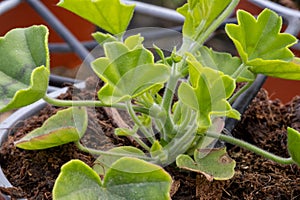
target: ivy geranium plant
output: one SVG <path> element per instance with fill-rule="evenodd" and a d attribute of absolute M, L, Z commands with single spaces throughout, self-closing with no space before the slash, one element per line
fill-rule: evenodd
<path fill-rule="evenodd" d="M 100 27 L 107 32 L 97 32 L 92 35 L 104 48 L 105 56 L 97 58 L 91 64 L 93 70 L 105 84 L 98 92 L 98 101 L 70 101 L 51 98 L 46 94 L 49 78 L 49 56 L 47 43 L 48 31 L 44 25 L 12 30 L 0 39 L 0 58 L 1 88 L 0 111 L 3 112 L 25 106 L 42 99 L 53 105 L 70 107 L 60 111 L 45 122 L 43 126 L 34 130 L 15 143 L 17 147 L 29 150 L 45 149 L 71 142 L 75 143 L 79 149 L 99 156 L 95 162 L 94 170 L 80 160 L 71 160 L 63 166 L 53 189 L 53 199 L 170 199 L 171 176 L 161 167 L 175 163 L 180 168 L 194 171 L 204 174 L 208 180 L 226 180 L 234 176 L 235 161 L 226 154 L 226 147 L 214 147 L 215 140 L 220 140 L 238 145 L 279 163 L 300 165 L 300 133 L 291 127 L 287 129 L 290 158 L 282 158 L 222 132 L 225 118 L 240 119 L 240 113 L 231 107 L 231 103 L 252 84 L 258 74 L 300 81 L 300 59 L 295 57 L 289 48 L 298 41 L 291 35 L 281 32 L 282 18 L 267 8 L 256 18 L 246 11 L 238 10 L 236 16 L 239 23 L 226 25 L 225 30 L 237 49 L 239 57 L 207 48 L 203 44 L 236 7 L 238 0 L 211 0 L 207 1 L 191 0 L 176 10 L 185 17 L 182 31 L 183 39 L 182 46 L 178 49 L 174 48 L 173 52 L 168 57 L 158 46 L 153 46 L 161 59 L 154 61 L 154 54 L 143 46 L 143 37 L 139 34 L 124 38 L 124 33 L 133 15 L 135 5 L 126 5 L 117 0 L 83 0 L 79 1 L 61 0 L 58 5 L 73 12 Z M 88 120 L 86 106 L 113 107 L 127 111 L 135 125 L 130 128 L 117 128 L 114 134 L 132 138 L 141 147 L 127 146 L 117 147 L 107 151 L 96 150 L 83 146 L 80 141 L 87 128 Z M 237 82 L 247 82 L 238 92 L 234 93 Z"/>

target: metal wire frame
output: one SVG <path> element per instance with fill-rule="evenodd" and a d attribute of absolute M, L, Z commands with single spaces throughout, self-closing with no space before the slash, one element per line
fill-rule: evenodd
<path fill-rule="evenodd" d="M 40 16 L 46 20 L 53 29 L 65 40 L 67 45 L 63 44 L 50 44 L 49 48 L 51 52 L 57 52 L 74 51 L 81 59 L 89 64 L 94 58 L 90 55 L 88 50 L 95 46 L 95 42 L 88 42 L 81 44 L 73 34 L 58 20 L 56 16 L 52 14 L 46 6 L 39 0 L 25 0 Z M 184 17 L 175 11 L 175 10 L 145 3 L 137 1 L 123 0 L 124 3 L 129 4 L 136 4 L 136 12 L 170 21 L 175 22 L 183 23 Z M 268 1 L 254 0 L 249 0 L 254 3 L 261 6 L 267 6 L 279 13 L 283 15 L 287 20 L 289 25 L 286 32 L 290 33 L 294 35 L 298 34 L 300 30 L 300 12 L 296 11 L 288 12 L 286 10 L 290 11 L 290 9 L 284 7 L 273 3 Z M 23 0 L 6 0 L 0 3 L 0 14 L 14 7 L 19 4 Z"/>

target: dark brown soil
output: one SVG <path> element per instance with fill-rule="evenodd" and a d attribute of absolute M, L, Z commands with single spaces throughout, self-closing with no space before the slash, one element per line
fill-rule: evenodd
<path fill-rule="evenodd" d="M 237 161 L 236 172 L 235 176 L 231 180 L 225 181 L 217 181 L 209 182 L 199 174 L 179 169 L 173 166 L 169 166 L 165 169 L 170 172 L 174 180 L 172 191 L 172 199 L 176 200 L 211 199 L 300 199 L 300 168 L 294 165 L 280 165 L 249 152 L 238 147 L 228 145 L 229 155 Z M 0 187 L 0 193 L 9 194 L 15 197 L 25 197 L 29 199 L 52 199 L 51 192 L 55 179 L 58 175 L 61 165 L 74 158 L 81 159 L 91 166 L 95 158 L 92 156 L 81 152 L 75 149 L 73 144 L 69 144 L 42 151 L 25 151 L 14 147 L 13 142 L 24 134 L 39 126 L 51 115 L 57 112 L 58 108 L 48 106 L 37 115 L 23 122 L 24 126 L 22 128 L 18 128 L 14 136 L 10 136 L 8 140 L 1 148 L 0 157 L 1 166 L 8 178 L 15 187 L 7 189 Z M 233 133 L 235 136 L 257 145 L 278 155 L 284 156 L 288 156 L 286 148 L 286 129 L 288 125 L 300 131 L 300 97 L 295 98 L 290 104 L 283 105 L 278 101 L 272 101 L 268 99 L 266 92 L 262 90 L 253 102 L 236 128 Z M 129 145 L 129 140 L 114 137 L 112 133 L 115 126 L 102 109 L 97 109 L 97 113 L 90 109 L 89 116 L 90 119 L 88 133 L 86 137 L 82 141 L 99 141 L 102 143 L 89 143 L 89 145 L 96 147 L 103 146 L 106 148 L 122 144 Z M 77 98 L 82 98 L 87 95 L 94 98 L 94 90 L 87 89 L 80 92 Z M 59 96 L 60 98 L 69 99 L 72 97 L 70 90 L 67 94 Z M 93 82 L 87 85 L 92 89 Z"/>

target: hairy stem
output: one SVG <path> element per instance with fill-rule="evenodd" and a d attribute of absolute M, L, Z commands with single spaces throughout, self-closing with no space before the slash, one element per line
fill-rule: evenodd
<path fill-rule="evenodd" d="M 86 152 L 95 155 L 105 155 L 112 156 L 129 157 L 133 157 L 141 159 L 147 161 L 156 161 L 153 158 L 145 156 L 142 156 L 134 154 L 128 154 L 112 152 L 99 150 L 86 147 L 81 144 L 80 141 L 75 142 L 75 143 L 78 149 L 84 152 Z"/>
<path fill-rule="evenodd" d="M 148 131 L 146 127 L 142 124 L 140 120 L 137 116 L 133 108 L 132 109 L 132 105 L 130 101 L 127 101 L 126 103 L 126 107 L 129 114 L 131 118 L 134 122 L 134 123 L 138 125 L 139 128 L 147 139 L 153 144 L 155 140 L 154 135 L 150 134 L 152 133 Z M 147 150 L 149 150 L 148 148 Z"/>
<path fill-rule="evenodd" d="M 177 72 L 177 67 L 175 63 L 172 67 L 172 69 L 170 77 L 165 88 L 165 90 L 162 101 L 162 107 L 166 113 L 165 124 L 163 128 L 163 137 L 165 141 L 169 141 L 169 139 L 168 135 L 173 133 L 174 131 L 174 126 L 173 122 L 171 118 L 171 108 L 173 100 L 174 95 L 176 91 L 176 87 L 180 76 L 179 76 Z"/>
<path fill-rule="evenodd" d="M 236 7 L 239 2 L 239 0 L 232 0 L 230 4 L 225 9 L 214 21 L 205 31 L 205 32 L 199 34 L 194 38 L 192 39 L 201 45 L 198 47 L 202 46 L 202 45 L 208 38 L 220 25 L 232 12 Z M 198 49 L 195 49 L 194 49 L 189 52 L 193 52 Z M 195 48 L 195 47 L 194 45 L 190 46 L 193 48 Z"/>
<path fill-rule="evenodd" d="M 231 77 L 235 79 L 237 79 L 241 74 L 247 67 L 243 62 L 234 73 L 233 73 Z"/>
<path fill-rule="evenodd" d="M 137 136 L 138 137 L 132 136 L 135 141 L 142 147 L 146 150 L 149 151 L 150 151 L 150 147 L 146 144 Z"/>
<path fill-rule="evenodd" d="M 95 100 L 78 100 L 74 101 L 70 100 L 61 100 L 49 97 L 50 96 L 45 95 L 43 98 L 46 102 L 52 105 L 62 107 L 70 107 L 74 106 L 78 107 L 82 106 L 89 107 L 112 107 L 120 109 L 126 110 L 126 105 L 122 103 L 112 104 L 114 105 L 108 104 L 103 104 L 102 102 Z M 132 105 L 133 109 L 137 112 L 143 113 L 145 114 L 149 114 L 149 109 L 142 107 Z"/>
<path fill-rule="evenodd" d="M 285 158 L 275 155 L 256 146 L 249 143 L 233 137 L 222 134 L 214 133 L 210 132 L 208 133 L 207 131 L 206 136 L 218 139 L 241 147 L 251 151 L 259 155 L 276 162 L 282 164 L 294 164 L 294 161 L 291 159 L 293 158 Z"/>

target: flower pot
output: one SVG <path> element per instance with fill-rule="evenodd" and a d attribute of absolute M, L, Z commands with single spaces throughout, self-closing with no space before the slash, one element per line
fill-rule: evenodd
<path fill-rule="evenodd" d="M 17 123 L 26 119 L 33 115 L 46 106 L 45 102 L 41 100 L 33 104 L 18 110 L 11 115 L 5 120 L 0 124 L 0 146 L 7 138 L 11 131 L 11 128 L 15 126 Z M 12 187 L 11 183 L 7 180 L 6 176 L 3 173 L 2 169 L 0 169 L 0 187 Z M 49 95 L 52 97 L 56 97 L 61 93 L 66 91 L 66 87 Z M 9 199 L 8 197 L 5 198 Z M 0 194 L 1 196 L 1 191 Z"/>
<path fill-rule="evenodd" d="M 242 9 L 251 13 L 254 15 L 258 15 L 263 9 L 255 4 L 252 3 L 248 0 L 240 0 L 240 1 L 236 9 L 236 10 L 241 9 Z"/>
<path fill-rule="evenodd" d="M 49 43 L 62 43 L 64 42 L 60 36 L 42 19 L 40 15 L 33 10 L 26 1 L 22 2 L 16 7 L 4 13 L 0 17 L 0 25 L 1 23 L 0 32 L 1 36 L 10 30 L 14 28 L 21 27 L 27 27 L 33 25 L 43 24 L 49 27 Z M 78 40 L 83 41 L 88 41 L 92 39 L 91 35 L 95 30 L 95 26 L 85 20 L 74 14 L 69 12 L 62 8 L 55 5 L 60 0 L 43 0 L 41 2 L 70 30 Z M 65 53 L 51 52 L 50 56 L 51 60 L 51 67 L 62 67 L 71 69 L 76 67 L 80 65 L 82 61 L 75 53 Z"/>
<path fill-rule="evenodd" d="M 293 166 L 291 170 L 289 166 L 283 167 L 260 157 L 259 156 L 255 157 L 247 151 L 237 148 L 228 147 L 233 157 L 238 160 L 237 167 L 238 172 L 233 180 L 227 181 L 220 181 L 208 182 L 202 177 L 199 174 L 181 171 L 168 167 L 167 169 L 176 174 L 174 182 L 177 184 L 180 182 L 176 191 L 180 194 L 186 194 L 188 199 L 196 199 L 204 194 L 208 196 L 213 195 L 220 197 L 221 194 L 226 200 L 226 194 L 228 199 L 231 197 L 241 197 L 238 185 L 245 182 L 244 177 L 248 177 L 247 181 L 255 184 L 252 189 L 249 187 L 244 187 L 244 197 L 250 197 L 252 192 L 256 190 L 257 194 L 260 198 L 263 192 L 260 187 L 262 182 L 257 183 L 253 177 L 259 177 L 259 181 L 261 181 L 268 186 L 267 188 L 273 188 L 273 193 L 268 189 L 265 195 L 270 196 L 276 193 L 275 186 L 280 192 L 281 190 L 279 183 L 274 184 L 279 175 L 283 171 L 290 174 L 294 172 L 296 177 L 296 171 L 300 171 L 300 169 Z M 249 134 L 259 135 L 256 142 L 257 143 L 262 140 L 263 132 L 258 133 L 248 127 L 260 124 L 255 120 L 263 121 L 268 119 L 269 126 L 264 126 L 264 129 L 271 130 L 277 129 L 276 122 L 269 119 L 261 116 L 262 109 L 257 109 L 257 107 L 266 108 L 270 112 L 275 111 L 277 114 L 277 110 L 281 109 L 276 102 L 269 101 L 263 92 L 254 101 L 246 115 L 238 126 L 239 127 L 232 132 L 235 134 L 241 134 L 241 137 L 246 140 L 249 139 Z M 18 122 L 24 120 L 40 110 L 47 105 L 42 100 L 27 107 L 21 109 L 16 112 L 1 125 L 0 130 L 0 143 L 3 143 L 6 139 L 10 131 L 9 127 L 13 127 Z M 11 187 L 11 185 L 0 169 L 0 187 Z M 258 171 L 257 167 L 266 169 L 269 167 L 262 167 L 266 165 L 272 167 L 272 174 L 268 171 L 264 173 Z M 50 97 L 55 97 L 66 91 L 66 89 L 64 89 L 51 94 Z M 289 176 L 289 186 L 286 187 L 290 189 L 291 185 L 295 185 L 297 180 L 291 181 Z M 248 166 L 250 162 L 256 163 L 260 163 L 260 165 L 256 166 Z M 183 199 L 183 196 L 176 196 L 176 193 L 173 199 Z M 271 176 L 271 181 L 266 180 L 263 178 L 269 176 Z M 293 188 L 296 193 L 300 191 L 298 187 Z M 193 188 L 191 194 L 186 192 L 192 188 Z M 280 138 L 284 135 L 283 131 L 280 132 Z M 273 170 L 278 171 L 273 176 Z M 269 143 L 266 148 L 270 148 Z M 266 104 L 270 105 L 270 109 Z M 213 191 L 217 193 L 212 194 Z M 242 158 L 248 158 L 245 160 Z"/>

